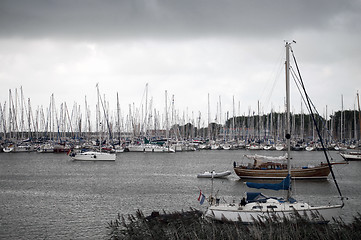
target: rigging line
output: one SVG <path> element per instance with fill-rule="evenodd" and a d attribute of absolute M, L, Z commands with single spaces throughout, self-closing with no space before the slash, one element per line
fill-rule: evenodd
<path fill-rule="evenodd" d="M 294 79 L 296 85 L 301 95 L 302 99 L 306 106 L 306 107 L 310 113 L 310 110 L 307 104 L 306 100 L 305 100 L 301 90 L 300 89 L 298 85 L 298 84 L 302 85 L 302 84 L 294 72 L 294 70 L 291 66 L 291 74 Z M 328 136 L 332 137 L 332 136 L 328 128 L 327 127 L 326 122 L 327 124 L 327 119 L 326 121 L 322 121 L 323 124 L 323 128 L 325 128 L 328 134 Z M 318 116 L 321 116 L 317 110 L 311 99 L 309 99 L 309 100 L 312 105 L 314 110 Z M 299 82 L 299 83 L 296 82 L 296 78 Z M 322 118 L 320 119 L 322 120 Z"/>
<path fill-rule="evenodd" d="M 102 99 L 99 92 L 99 88 L 97 84 L 97 90 L 98 96 L 100 100 L 103 110 L 105 119 L 106 119 L 106 121 L 109 133 L 109 137 L 112 142 L 113 137 L 112 139 L 112 133 L 109 121 L 107 112 Z"/>
<path fill-rule="evenodd" d="M 291 66 L 291 74 L 297 87 L 302 99 L 305 104 L 307 109 L 310 113 L 311 111 L 308 105 L 300 88 L 301 83 L 299 79 L 295 74 L 294 70 Z M 331 134 L 327 128 L 326 123 L 325 124 L 322 120 L 323 124 L 323 126 L 327 131 L 328 135 L 331 136 Z M 330 158 L 333 160 L 333 159 L 329 151 L 327 150 L 326 150 Z M 314 109 L 318 115 L 319 115 L 319 114 L 315 108 L 314 106 Z M 298 83 L 296 80 L 296 79 L 299 81 Z M 311 99 L 309 99 L 311 102 L 312 103 Z"/>
<path fill-rule="evenodd" d="M 282 60 L 283 56 L 283 48 L 282 51 L 280 51 L 279 57 L 276 59 L 280 59 L 277 61 L 279 63 L 275 65 L 273 70 L 272 71 L 271 75 L 273 75 L 275 74 L 271 88 L 269 88 L 269 84 L 265 84 L 260 97 L 261 103 L 264 99 L 266 104 L 267 103 L 265 106 L 268 107 L 267 105 L 271 104 L 270 103 L 271 96 L 273 95 L 275 87 L 279 81 L 280 78 L 279 77 L 282 72 L 283 64 L 284 64 Z M 268 94 L 266 96 L 264 95 L 266 90 L 266 89 L 270 89 Z M 265 96 L 265 99 L 262 97 Z M 266 82 L 269 83 L 269 81 Z M 270 77 L 269 79 L 271 80 Z M 272 109 L 272 106 L 271 107 Z"/>
<path fill-rule="evenodd" d="M 324 129 L 326 129 L 327 135 L 329 137 L 333 138 L 331 133 L 327 126 L 327 115 L 325 121 L 323 121 L 323 119 L 316 108 L 314 104 L 310 98 L 308 98 L 314 110 L 321 120 L 322 124 Z M 291 65 L 291 73 L 293 78 L 297 80 L 298 81 L 301 86 L 302 84 L 302 83 L 299 78 L 298 78 L 296 73 L 295 72 Z M 310 113 L 310 110 L 306 102 L 300 89 L 297 85 L 297 84 L 296 80 L 295 80 L 296 86 L 297 86 L 302 98 L 304 103 L 305 103 L 306 107 Z M 330 154 L 331 159 L 333 160 L 333 159 L 329 151 L 327 149 L 329 156 Z"/>
<path fill-rule="evenodd" d="M 342 204 L 343 206 L 343 197 L 340 189 L 334 174 L 331 163 L 330 162 L 326 151 L 325 150 L 324 143 L 317 125 L 316 122 L 313 111 L 312 112 L 310 100 L 305 88 L 296 59 L 294 54 L 292 48 L 291 49 L 292 54 L 297 70 L 301 83 L 302 88 L 306 97 L 308 105 L 310 106 L 312 119 L 315 124 L 316 130 L 320 140 L 324 154 L 326 158 L 330 171 L 336 186 L 339 194 L 341 198 Z"/>
<path fill-rule="evenodd" d="M 299 83 L 301 87 L 302 85 L 302 83 L 300 79 L 298 78 L 296 73 L 295 73 L 293 68 L 291 67 L 292 72 L 291 70 L 291 72 L 293 77 L 297 79 L 298 83 L 298 85 Z M 316 113 L 316 114 L 320 115 L 317 110 L 315 106 L 310 98 L 307 99 L 310 101 L 311 105 Z M 302 91 L 298 88 L 302 97 L 303 100 L 306 105 L 307 109 L 310 111 L 309 105 L 308 107 L 306 100 L 303 97 Z M 308 96 L 309 95 L 305 95 L 306 99 Z M 296 85 L 297 85 L 296 79 L 295 81 Z"/>
<path fill-rule="evenodd" d="M 309 106 L 308 106 L 304 96 L 300 88 L 300 84 L 301 85 L 298 78 L 297 77 L 294 72 L 294 70 L 291 66 L 290 68 L 291 70 L 291 74 L 297 87 L 302 99 L 305 104 L 305 105 L 309 112 L 310 112 Z"/>

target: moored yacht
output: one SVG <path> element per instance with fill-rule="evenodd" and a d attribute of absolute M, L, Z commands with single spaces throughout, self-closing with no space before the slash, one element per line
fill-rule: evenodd
<path fill-rule="evenodd" d="M 331 204 L 316 207 L 304 202 L 299 202 L 291 197 L 291 168 L 290 161 L 291 157 L 290 152 L 291 131 L 290 124 L 290 84 L 289 80 L 290 74 L 290 63 L 289 58 L 291 43 L 286 42 L 286 61 L 285 65 L 286 69 L 286 130 L 287 158 L 286 169 L 275 169 L 278 168 L 283 168 L 283 166 L 277 166 L 269 172 L 276 171 L 285 171 L 286 175 L 284 179 L 279 183 L 246 183 L 248 187 L 260 189 L 283 190 L 287 191 L 287 198 L 268 197 L 260 193 L 249 193 L 238 203 L 234 202 L 230 203 L 220 203 L 220 199 L 214 198 L 211 193 L 209 204 L 210 204 L 205 213 L 205 216 L 211 219 L 225 222 L 226 221 L 249 223 L 271 219 L 275 216 L 282 220 L 286 218 L 290 220 L 296 219 L 295 214 L 306 215 L 310 221 L 320 223 L 326 223 L 330 221 L 335 217 L 339 215 L 339 212 L 343 206 L 343 198 L 340 190 L 332 172 L 332 166 L 325 151 L 324 152 L 328 163 L 327 165 L 328 171 L 327 175 L 331 171 L 336 186 L 342 202 L 342 204 L 330 205 Z M 324 151 L 323 141 L 314 116 L 308 96 L 303 86 L 304 93 L 307 97 L 309 109 Z M 235 171 L 237 174 L 237 168 L 235 165 Z"/>

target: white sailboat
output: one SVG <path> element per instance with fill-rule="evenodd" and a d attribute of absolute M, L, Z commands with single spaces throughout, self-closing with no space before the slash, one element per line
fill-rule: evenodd
<path fill-rule="evenodd" d="M 172 148 L 167 146 L 162 146 L 154 144 L 146 143 L 142 144 L 133 144 L 126 147 L 124 151 L 127 152 L 145 152 L 162 153 L 173 153 L 176 151 Z"/>
<path fill-rule="evenodd" d="M 116 155 L 117 154 L 113 153 L 102 152 L 102 137 L 101 130 L 99 130 L 99 139 L 100 137 L 99 145 L 99 150 L 90 151 L 82 152 L 73 152 L 69 151 L 68 153 L 73 161 L 115 161 L 116 159 Z M 105 110 L 104 105 L 99 92 L 99 87 L 97 83 L 96 88 L 97 86 L 98 103 L 97 107 L 98 106 L 102 105 L 104 111 L 104 115 L 106 119 L 109 128 L 109 124 L 107 119 L 107 115 Z M 111 132 L 109 129 L 109 134 L 111 134 Z M 100 126 L 102 125 L 100 121 Z M 110 135 L 110 139 L 112 139 L 111 137 Z"/>
<path fill-rule="evenodd" d="M 255 221 L 265 219 L 269 217 L 277 216 L 281 219 L 285 218 L 289 219 L 293 219 L 297 213 L 302 216 L 306 216 L 312 221 L 326 223 L 332 220 L 333 217 L 338 216 L 339 211 L 343 206 L 343 204 L 320 206 L 316 207 L 304 202 L 299 202 L 292 198 L 290 188 L 291 180 L 290 178 L 291 174 L 290 161 L 291 157 L 290 152 L 290 100 L 289 67 L 290 69 L 289 55 L 291 43 L 286 43 L 286 90 L 287 112 L 287 132 L 286 136 L 287 142 L 287 157 L 288 175 L 281 183 L 275 184 L 267 184 L 247 183 L 248 187 L 263 188 L 277 190 L 287 190 L 287 198 L 268 197 L 260 193 L 247 193 L 247 196 L 239 203 L 220 203 L 211 196 L 210 206 L 206 210 L 205 216 L 214 220 L 235 222 L 252 223 Z M 342 201 L 343 199 L 336 181 L 335 182 L 337 187 Z M 322 139 L 320 137 L 322 145 Z"/>
<path fill-rule="evenodd" d="M 116 154 L 107 153 L 105 152 L 92 151 L 89 151 L 85 152 L 75 153 L 70 155 L 72 159 L 72 160 L 77 161 L 115 161 L 116 157 Z"/>

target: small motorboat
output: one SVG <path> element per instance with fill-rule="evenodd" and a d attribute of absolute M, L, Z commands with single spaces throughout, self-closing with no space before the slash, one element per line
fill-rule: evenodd
<path fill-rule="evenodd" d="M 228 170 L 223 172 L 215 172 L 214 170 L 210 172 L 208 171 L 205 172 L 197 175 L 197 178 L 223 178 L 229 176 L 231 173 L 232 172 Z"/>
<path fill-rule="evenodd" d="M 352 152 L 340 152 L 339 154 L 347 161 L 357 160 L 361 160 L 361 151 L 354 151 Z"/>

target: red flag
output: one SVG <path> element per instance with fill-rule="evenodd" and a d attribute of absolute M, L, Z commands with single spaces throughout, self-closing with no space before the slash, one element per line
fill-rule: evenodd
<path fill-rule="evenodd" d="M 199 193 L 198 201 L 200 201 L 202 194 L 201 189 L 200 191 L 200 195 Z"/>

